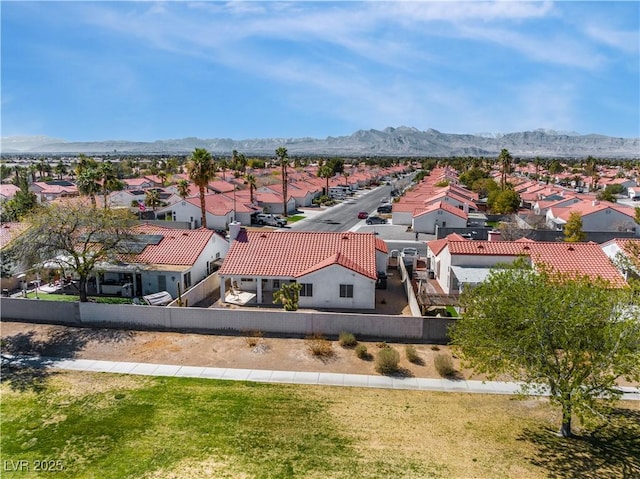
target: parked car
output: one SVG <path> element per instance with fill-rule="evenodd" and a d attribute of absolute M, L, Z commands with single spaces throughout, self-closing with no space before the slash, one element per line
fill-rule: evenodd
<path fill-rule="evenodd" d="M 378 207 L 377 210 L 378 213 L 387 213 L 387 214 L 392 212 L 392 205 L 390 204 L 385 204 Z"/>
<path fill-rule="evenodd" d="M 387 220 L 378 216 L 372 216 L 366 219 L 366 223 L 367 225 L 378 224 L 386 224 Z"/>
<path fill-rule="evenodd" d="M 401 257 L 417 257 L 418 255 L 418 249 L 413 247 L 407 247 L 402 249 L 401 253 Z"/>
<path fill-rule="evenodd" d="M 281 216 L 270 214 L 261 213 L 256 215 L 256 220 L 259 225 L 268 225 L 272 226 L 283 227 L 287 224 L 287 220 Z"/>
<path fill-rule="evenodd" d="M 368 213 L 364 211 L 362 211 L 358 213 L 358 219 L 367 219 L 368 217 Z"/>

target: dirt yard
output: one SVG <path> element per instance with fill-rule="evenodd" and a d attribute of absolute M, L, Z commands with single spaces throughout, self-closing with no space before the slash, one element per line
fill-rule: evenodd
<path fill-rule="evenodd" d="M 162 332 L 147 332 L 101 329 L 78 328 L 2 321 L 1 325 L 2 349 L 3 354 L 38 354 L 45 356 L 199 366 L 256 369 L 346 373 L 361 374 L 376 374 L 373 359 L 365 360 L 359 359 L 353 350 L 341 347 L 335 337 L 331 343 L 333 355 L 320 359 L 309 353 L 308 341 L 304 339 L 238 336 L 225 336 Z M 388 343 L 400 352 L 402 373 L 407 376 L 422 377 L 439 377 L 433 364 L 435 355 L 439 353 L 449 353 L 449 347 L 440 345 L 414 344 L 422 364 L 411 363 L 406 359 L 405 350 L 407 344 Z M 373 356 L 379 350 L 379 342 L 362 342 Z M 468 371 L 461 371 L 468 380 L 470 376 Z M 459 368 L 459 362 L 454 358 L 454 364 Z"/>

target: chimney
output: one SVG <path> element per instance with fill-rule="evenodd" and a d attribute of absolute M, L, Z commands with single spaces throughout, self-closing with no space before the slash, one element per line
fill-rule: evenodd
<path fill-rule="evenodd" d="M 500 241 L 501 239 L 501 232 L 497 230 L 492 230 L 488 232 L 488 241 Z"/>
<path fill-rule="evenodd" d="M 233 242 L 237 237 L 241 229 L 241 223 L 237 221 L 232 221 L 234 222 L 229 223 L 229 238 L 230 242 Z"/>

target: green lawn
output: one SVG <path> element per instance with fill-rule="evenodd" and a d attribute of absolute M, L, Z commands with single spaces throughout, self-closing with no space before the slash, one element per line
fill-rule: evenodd
<path fill-rule="evenodd" d="M 70 295 L 50 293 L 38 292 L 37 297 L 40 300 L 57 301 L 74 302 L 79 301 L 79 296 L 75 295 Z M 98 303 L 113 304 L 132 304 L 132 300 L 130 298 L 110 297 L 90 297 L 91 300 Z M 26 297 L 32 300 L 36 298 L 36 292 L 29 292 Z"/>
<path fill-rule="evenodd" d="M 558 416 L 542 401 L 518 401 L 511 397 L 369 389 L 281 385 L 222 381 L 72 372 L 29 378 L 20 370 L 3 374 L 1 443 L 4 468 L 2 477 L 193 479 L 198 478 L 356 478 L 555 477 L 572 478 L 623 477 L 624 472 L 640 471 L 640 408 L 632 402 L 596 436 L 566 441 L 548 431 L 557 425 Z M 61 461 L 63 471 L 38 473 L 32 469 L 37 460 Z M 31 468 L 28 472 L 11 472 L 6 466 L 27 460 Z"/>
<path fill-rule="evenodd" d="M 294 215 L 292 216 L 288 216 L 287 219 L 288 223 L 293 223 L 301 220 L 305 218 L 305 216 L 303 215 Z"/>

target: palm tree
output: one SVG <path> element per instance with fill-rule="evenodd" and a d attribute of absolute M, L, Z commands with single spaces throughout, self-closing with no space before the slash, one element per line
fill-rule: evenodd
<path fill-rule="evenodd" d="M 205 189 L 210 181 L 215 177 L 215 166 L 211 155 L 206 149 L 200 148 L 196 148 L 186 166 L 189 177 L 199 189 L 201 209 L 201 223 L 203 228 L 207 228 L 206 219 L 205 194 Z"/>
<path fill-rule="evenodd" d="M 67 173 L 66 167 L 62 160 L 59 160 L 59 161 L 55 168 L 55 171 L 58 176 L 58 180 L 62 180 L 63 175 Z"/>
<path fill-rule="evenodd" d="M 160 198 L 158 189 L 152 188 L 145 191 L 145 204 L 151 207 L 154 212 L 156 207 L 160 205 Z"/>
<path fill-rule="evenodd" d="M 96 200 L 95 195 L 101 191 L 101 186 L 98 182 L 100 175 L 96 167 L 86 168 L 78 174 L 76 182 L 79 192 L 90 197 L 91 204 L 93 208 L 96 208 Z"/>
<path fill-rule="evenodd" d="M 342 174 L 345 180 L 345 186 L 349 186 L 348 182 L 348 178 L 350 175 L 351 174 L 345 171 Z"/>
<path fill-rule="evenodd" d="M 102 191 L 104 199 L 104 209 L 108 208 L 108 203 L 107 199 L 109 192 L 116 191 L 123 189 L 123 183 L 118 178 L 114 170 L 113 165 L 109 160 L 100 164 L 98 171 L 99 177 L 102 182 Z"/>
<path fill-rule="evenodd" d="M 333 177 L 334 173 L 332 168 L 327 164 L 321 165 L 318 171 L 318 177 L 323 178 L 325 179 L 326 183 L 325 191 L 325 195 L 329 195 L 329 181 L 331 177 Z"/>
<path fill-rule="evenodd" d="M 506 185 L 506 181 L 507 175 L 510 171 L 513 158 L 512 157 L 508 150 L 503 148 L 499 156 L 498 160 L 500 164 L 501 170 L 501 189 L 504 190 Z"/>
<path fill-rule="evenodd" d="M 245 183 L 249 185 L 250 193 L 250 201 L 253 205 L 254 201 L 254 191 L 255 191 L 257 187 L 256 180 L 255 176 L 252 174 L 249 174 L 245 175 Z"/>
<path fill-rule="evenodd" d="M 223 181 L 226 181 L 226 177 L 225 173 L 226 171 L 229 167 L 229 165 L 227 161 L 223 159 L 219 163 L 218 169 L 222 171 L 223 175 L 222 177 Z"/>
<path fill-rule="evenodd" d="M 164 186 L 167 179 L 167 172 L 163 170 L 160 170 L 157 175 L 160 180 L 161 180 L 162 186 Z"/>
<path fill-rule="evenodd" d="M 184 179 L 183 179 L 178 182 L 177 187 L 178 194 L 183 200 L 190 195 L 190 185 L 188 181 Z"/>
<path fill-rule="evenodd" d="M 286 147 L 280 147 L 276 149 L 276 155 L 278 159 L 278 163 L 281 165 L 282 173 L 283 200 L 283 214 L 286 218 L 288 216 L 287 205 L 287 190 L 288 176 L 287 178 L 288 154 Z"/>

